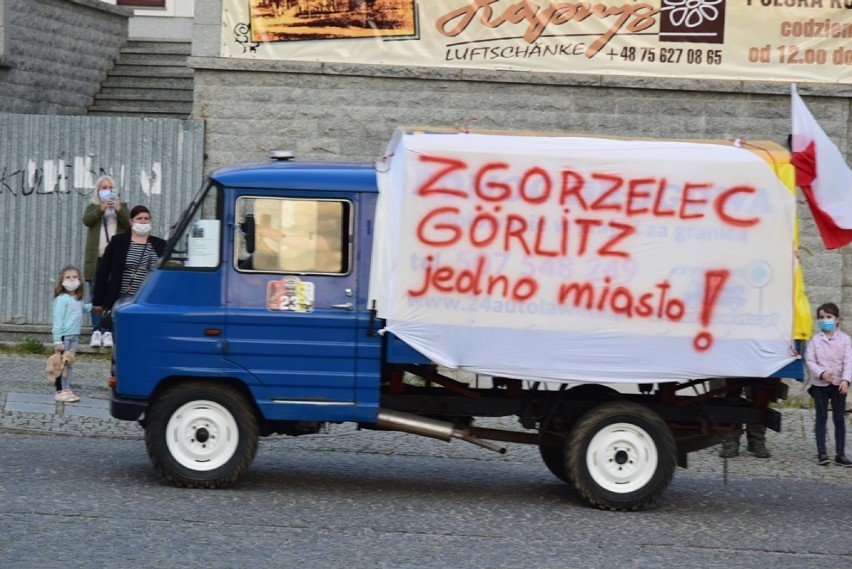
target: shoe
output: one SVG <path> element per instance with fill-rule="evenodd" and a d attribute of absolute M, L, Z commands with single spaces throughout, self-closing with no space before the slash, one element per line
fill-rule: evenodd
<path fill-rule="evenodd" d="M 55 393 L 55 401 L 66 402 L 75 402 L 74 399 L 75 397 L 71 390 L 62 390 Z"/>
<path fill-rule="evenodd" d="M 67 396 L 66 402 L 73 403 L 78 402 L 80 401 L 80 397 L 75 394 L 70 389 L 65 393 L 67 393 L 66 398 Z"/>
<path fill-rule="evenodd" d="M 105 347 L 113 347 L 113 338 L 111 333 L 109 332 L 104 332 L 102 336 L 102 346 Z"/>
<path fill-rule="evenodd" d="M 845 456 L 836 456 L 834 460 L 834 463 L 839 466 L 846 467 L 852 467 L 852 461 L 851 461 Z"/>
<path fill-rule="evenodd" d="M 721 449 L 719 453 L 719 457 L 727 459 L 732 458 L 739 456 L 739 444 L 735 441 L 723 441 Z"/>
<path fill-rule="evenodd" d="M 92 334 L 90 342 L 90 347 L 102 347 L 102 336 L 101 332 L 96 330 Z"/>
<path fill-rule="evenodd" d="M 831 462 L 829 458 L 826 454 L 820 454 L 818 460 L 818 464 L 821 465 L 827 465 Z"/>
<path fill-rule="evenodd" d="M 770 458 L 771 454 L 765 446 L 766 445 L 758 444 L 753 445 L 749 444 L 747 447 L 747 451 L 757 458 L 761 458 L 763 459 Z"/>

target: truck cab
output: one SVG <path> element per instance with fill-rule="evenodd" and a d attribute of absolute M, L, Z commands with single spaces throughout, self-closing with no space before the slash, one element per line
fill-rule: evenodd
<path fill-rule="evenodd" d="M 190 378 L 219 378 L 247 390 L 262 416 L 271 421 L 375 421 L 378 408 L 381 344 L 366 303 L 374 209 L 377 196 L 374 168 L 366 165 L 344 164 L 334 166 L 275 161 L 253 167 L 232 168 L 216 171 L 177 226 L 159 270 L 154 273 L 133 304 L 121 309 L 120 325 L 125 340 L 116 347 L 119 400 L 113 405 L 116 416 L 136 419 L 144 411 L 150 392 Z"/>

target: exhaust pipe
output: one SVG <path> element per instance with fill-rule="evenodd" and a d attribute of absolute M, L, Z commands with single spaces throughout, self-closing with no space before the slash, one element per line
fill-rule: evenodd
<path fill-rule="evenodd" d="M 380 409 L 378 415 L 376 427 L 388 430 L 399 431 L 434 438 L 448 442 L 455 438 L 471 443 L 501 454 L 506 454 L 506 449 L 473 436 L 468 428 L 457 428 L 451 423 L 392 410 Z"/>

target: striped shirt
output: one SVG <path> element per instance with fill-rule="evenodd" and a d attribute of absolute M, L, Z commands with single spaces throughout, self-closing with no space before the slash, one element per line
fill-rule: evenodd
<path fill-rule="evenodd" d="M 139 289 L 151 270 L 155 267 L 159 259 L 155 251 L 148 243 L 142 244 L 136 243 L 131 241 L 126 258 L 125 267 L 122 276 L 122 282 L 120 292 L 122 295 L 129 294 L 135 294 Z"/>

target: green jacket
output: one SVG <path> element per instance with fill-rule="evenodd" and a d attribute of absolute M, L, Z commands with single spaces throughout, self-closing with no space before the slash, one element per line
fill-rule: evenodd
<path fill-rule="evenodd" d="M 94 281 L 96 264 L 98 257 L 98 249 L 100 233 L 104 231 L 103 227 L 103 212 L 98 204 L 90 203 L 85 210 L 83 217 L 83 222 L 88 228 L 86 240 L 83 273 L 84 280 L 90 282 Z M 122 203 L 122 208 L 117 212 L 117 225 L 116 234 L 122 233 L 128 230 L 129 226 L 129 215 L 127 207 Z"/>

